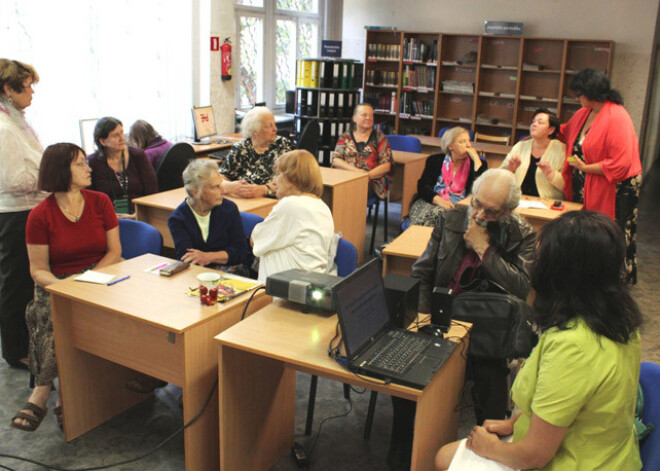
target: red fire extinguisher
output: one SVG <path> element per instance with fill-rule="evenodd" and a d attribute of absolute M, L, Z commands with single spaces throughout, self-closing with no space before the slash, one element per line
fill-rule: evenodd
<path fill-rule="evenodd" d="M 224 41 L 220 48 L 221 50 L 221 78 L 226 81 L 231 79 L 231 56 L 232 50 L 230 40 L 227 36 Z"/>

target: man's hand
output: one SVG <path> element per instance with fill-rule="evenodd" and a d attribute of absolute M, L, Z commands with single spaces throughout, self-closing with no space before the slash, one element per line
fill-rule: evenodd
<path fill-rule="evenodd" d="M 486 228 L 479 225 L 474 220 L 470 220 L 467 230 L 463 236 L 466 243 L 482 258 L 489 246 L 489 235 Z"/>

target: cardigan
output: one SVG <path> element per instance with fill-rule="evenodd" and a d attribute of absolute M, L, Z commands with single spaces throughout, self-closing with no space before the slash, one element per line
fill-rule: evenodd
<path fill-rule="evenodd" d="M 542 161 L 547 161 L 552 169 L 556 171 L 554 179 L 551 183 L 538 167 L 535 172 L 535 182 L 540 198 L 563 199 L 563 195 L 564 181 L 561 173 L 563 168 L 566 152 L 565 144 L 557 139 L 552 139 L 541 158 Z M 532 139 L 526 139 L 515 144 L 502 163 L 500 168 L 507 168 L 509 161 L 512 156 L 518 156 L 520 159 L 520 164 L 514 173 L 519 185 L 522 185 L 531 162 Z"/>
<path fill-rule="evenodd" d="M 606 101 L 587 133 L 582 144 L 584 159 L 587 164 L 599 163 L 604 175 L 585 173 L 584 196 L 584 209 L 599 211 L 615 219 L 615 206 L 616 184 L 641 173 L 641 163 L 639 154 L 638 141 L 631 118 L 623 106 Z M 566 141 L 566 156 L 572 155 L 574 143 L 579 136 L 580 131 L 591 110 L 587 108 L 580 108 L 561 129 Z M 572 177 L 574 168 L 566 161 L 562 173 L 565 184 L 564 193 L 566 200 L 573 201 Z"/>
<path fill-rule="evenodd" d="M 433 198 L 438 194 L 434 191 L 434 187 L 442 171 L 442 165 L 445 158 L 445 154 L 435 154 L 428 157 L 426 161 L 424 170 L 420 178 L 417 183 L 417 194 L 414 200 L 423 199 L 429 203 L 433 204 Z M 487 170 L 488 166 L 486 162 L 482 161 L 481 167 L 476 172 L 474 169 L 474 161 L 468 156 L 470 163 L 470 168 L 468 178 L 466 182 L 465 191 L 466 196 L 470 194 L 473 182 L 480 175 Z"/>

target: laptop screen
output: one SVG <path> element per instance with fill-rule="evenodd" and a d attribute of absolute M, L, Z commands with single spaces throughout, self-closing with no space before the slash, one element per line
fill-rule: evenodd
<path fill-rule="evenodd" d="M 378 334 L 380 330 L 387 326 L 390 320 L 380 268 L 379 259 L 374 259 L 364 265 L 340 282 L 335 289 L 335 299 L 347 355 L 350 359 L 360 351 L 362 346 Z"/>

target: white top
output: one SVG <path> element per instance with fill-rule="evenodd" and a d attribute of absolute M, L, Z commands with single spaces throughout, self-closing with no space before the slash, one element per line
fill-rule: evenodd
<path fill-rule="evenodd" d="M 197 213 L 192 206 L 188 202 L 186 198 L 186 203 L 190 209 L 197 222 L 204 241 L 207 241 L 209 232 L 210 222 L 210 216 L 211 212 L 209 211 L 206 216 L 202 216 Z"/>
<path fill-rule="evenodd" d="M 334 235 L 334 222 L 328 206 L 319 198 L 307 196 L 287 196 L 277 203 L 263 222 L 255 226 L 252 235 L 254 255 L 260 258 L 258 280 L 263 283 L 270 274 L 297 268 L 314 272 L 327 273 L 331 270 L 337 241 Z"/>
<path fill-rule="evenodd" d="M 563 193 L 564 183 L 562 175 L 562 171 L 565 157 L 565 144 L 557 139 L 552 139 L 540 160 L 548 162 L 552 168 L 556 171 L 554 179 L 551 183 L 539 168 L 536 169 L 535 178 L 536 186 L 540 197 L 560 200 L 564 199 Z M 518 168 L 514 173 L 519 185 L 521 185 L 527 173 L 531 160 L 531 152 L 533 140 L 531 138 L 519 142 L 513 147 L 501 165 L 501 168 L 507 168 L 510 157 L 517 155 L 521 162 Z"/>
<path fill-rule="evenodd" d="M 20 128 L 5 112 L 0 111 L 0 178 L 0 213 L 24 211 L 32 209 L 46 197 L 47 193 L 37 191 L 38 171 L 43 152 L 43 148 L 36 137 Z"/>

